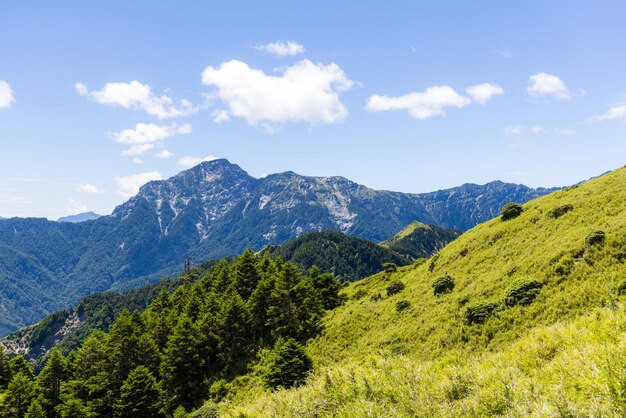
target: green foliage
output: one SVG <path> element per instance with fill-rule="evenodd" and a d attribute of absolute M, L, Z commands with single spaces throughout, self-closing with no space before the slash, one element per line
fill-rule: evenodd
<path fill-rule="evenodd" d="M 303 272 L 310 270 L 313 266 L 317 266 L 320 270 L 333 273 L 339 280 L 352 282 L 374 274 L 383 269 L 383 263 L 389 262 L 399 265 L 405 265 L 410 263 L 412 258 L 385 247 L 364 239 L 349 236 L 337 231 L 323 231 L 304 234 L 293 240 L 283 244 L 266 247 L 262 252 L 297 264 Z"/>
<path fill-rule="evenodd" d="M 455 286 L 455 282 L 453 278 L 448 275 L 444 275 L 434 280 L 432 284 L 433 291 L 435 296 L 452 292 Z"/>
<path fill-rule="evenodd" d="M 405 287 L 404 283 L 402 281 L 398 280 L 394 280 L 392 283 L 387 286 L 386 290 L 387 296 L 391 296 L 396 294 L 402 291 Z"/>
<path fill-rule="evenodd" d="M 195 411 L 190 414 L 191 418 L 219 418 L 219 410 L 218 406 L 214 403 L 209 401 L 207 402 L 201 407 Z"/>
<path fill-rule="evenodd" d="M 301 384 L 306 378 L 313 368 L 312 361 L 298 342 L 291 338 L 284 339 L 278 339 L 270 355 L 269 365 L 264 377 L 267 386 L 273 389 L 281 387 L 288 388 Z"/>
<path fill-rule="evenodd" d="M 396 303 L 396 310 L 399 314 L 400 313 L 407 309 L 411 306 L 410 302 L 407 300 L 401 300 Z"/>
<path fill-rule="evenodd" d="M 470 325 L 475 324 L 483 324 L 496 310 L 499 306 L 499 304 L 494 302 L 484 301 L 480 301 L 467 306 L 465 310 L 464 316 L 466 324 Z"/>
<path fill-rule="evenodd" d="M 556 219 L 573 210 L 574 208 L 572 204 L 566 204 L 554 208 L 549 211 L 548 210 L 547 216 Z"/>
<path fill-rule="evenodd" d="M 156 380 L 150 371 L 145 366 L 138 366 L 131 371 L 121 388 L 119 401 L 115 405 L 116 416 L 123 418 L 149 418 L 159 416 L 161 393 L 160 388 Z"/>
<path fill-rule="evenodd" d="M 91 417 L 88 410 L 79 399 L 73 398 L 69 398 L 62 404 L 58 408 L 61 418 L 84 418 Z"/>
<path fill-rule="evenodd" d="M 505 295 L 504 302 L 506 306 L 522 305 L 523 306 L 531 304 L 540 292 L 543 284 L 537 280 L 532 278 L 526 278 L 514 282 L 508 289 Z"/>
<path fill-rule="evenodd" d="M 5 390 L 12 377 L 12 374 L 9 361 L 10 361 L 6 353 L 5 352 L 4 347 L 0 345 L 0 391 Z"/>
<path fill-rule="evenodd" d="M 32 401 L 35 397 L 36 393 L 35 383 L 32 376 L 21 371 L 18 371 L 13 377 L 7 388 L 5 403 L 8 415 L 13 417 L 20 418 L 24 417 Z"/>
<path fill-rule="evenodd" d="M 519 216 L 523 212 L 523 208 L 520 204 L 511 202 L 505 205 L 502 209 L 500 215 L 500 219 L 503 221 L 511 220 Z"/>
<path fill-rule="evenodd" d="M 68 376 L 67 366 L 58 349 L 54 349 L 51 353 L 49 359 L 37 380 L 38 389 L 41 395 L 41 407 L 43 407 L 47 416 L 52 417 L 57 417 L 56 409 L 61 403 L 61 388 L 62 382 L 66 381 Z"/>
<path fill-rule="evenodd" d="M 394 263 L 384 263 L 383 266 L 384 271 L 387 273 L 394 273 L 396 272 L 398 268 L 396 264 Z"/>
<path fill-rule="evenodd" d="M 48 416 L 37 399 L 33 399 L 25 415 L 25 418 L 45 418 Z"/>
<path fill-rule="evenodd" d="M 225 379 L 219 379 L 212 384 L 209 390 L 210 396 L 213 401 L 218 402 L 225 398 L 228 394 L 230 389 L 230 385 L 228 383 Z"/>
<path fill-rule="evenodd" d="M 586 245 L 590 247 L 596 245 L 602 244 L 605 240 L 606 239 L 606 235 L 604 231 L 594 231 L 587 236 L 585 240 Z"/>

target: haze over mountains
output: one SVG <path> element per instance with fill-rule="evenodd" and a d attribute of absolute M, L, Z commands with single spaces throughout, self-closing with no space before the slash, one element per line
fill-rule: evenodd
<path fill-rule="evenodd" d="M 167 180 L 150 182 L 142 187 L 137 195 L 115 209 L 111 215 L 80 223 L 56 222 L 33 218 L 0 220 L 0 335 L 42 318 L 46 313 L 64 307 L 93 292 L 131 288 L 178 272 L 187 257 L 196 262 L 239 253 L 248 246 L 257 250 L 267 245 L 280 243 L 310 231 L 337 230 L 353 236 L 379 241 L 387 239 L 415 220 L 445 227 L 466 230 L 497 215 L 503 205 L 511 200 L 522 203 L 551 191 L 496 181 L 482 186 L 469 184 L 432 193 L 416 194 L 373 190 L 341 177 L 309 177 L 287 172 L 256 179 L 236 165 L 222 159 L 202 163 Z"/>

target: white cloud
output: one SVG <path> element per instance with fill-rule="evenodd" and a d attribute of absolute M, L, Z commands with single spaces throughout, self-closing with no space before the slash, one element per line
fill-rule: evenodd
<path fill-rule="evenodd" d="M 86 183 L 82 184 L 81 184 L 77 187 L 77 191 L 84 192 L 84 193 L 99 194 L 104 193 L 106 192 L 102 189 L 92 184 Z"/>
<path fill-rule="evenodd" d="M 135 195 L 139 191 L 140 187 L 150 181 L 157 180 L 161 180 L 162 178 L 161 174 L 157 171 L 148 172 L 140 173 L 132 175 L 120 177 L 115 178 L 118 188 L 117 193 L 125 197 L 130 197 Z"/>
<path fill-rule="evenodd" d="M 545 132 L 544 128 L 540 125 L 535 125 L 530 128 L 530 133 L 534 135 L 538 135 L 543 133 Z"/>
<path fill-rule="evenodd" d="M 0 80 L 0 109 L 5 109 L 10 107 L 15 102 L 15 98 L 12 90 L 8 82 L 4 81 L 5 80 Z"/>
<path fill-rule="evenodd" d="M 214 122 L 219 124 L 220 123 L 225 122 L 230 120 L 230 116 L 228 112 L 228 111 L 222 109 L 220 110 L 215 110 L 212 114 Z"/>
<path fill-rule="evenodd" d="M 453 107 L 461 108 L 471 103 L 471 99 L 462 96 L 449 86 L 435 86 L 427 88 L 424 92 L 416 92 L 397 97 L 374 95 L 370 97 L 366 105 L 366 109 L 372 112 L 377 112 L 395 110 L 406 110 L 414 118 L 420 120 L 436 116 L 442 116 L 446 114 L 446 107 Z"/>
<path fill-rule="evenodd" d="M 347 117 L 348 111 L 339 98 L 339 93 L 349 90 L 354 84 L 339 66 L 333 63 L 327 65 L 315 64 L 308 60 L 303 60 L 280 70 L 282 74 L 275 76 L 266 74 L 261 70 L 250 68 L 246 63 L 236 60 L 232 60 L 217 67 L 207 66 L 202 74 L 202 83 L 217 88 L 217 96 L 227 105 L 227 109 L 220 109 L 213 115 L 217 122 L 224 121 L 227 117 L 234 116 L 244 118 L 251 125 L 259 125 L 271 131 L 288 122 L 303 122 L 313 125 L 329 124 L 341 122 Z"/>
<path fill-rule="evenodd" d="M 570 136 L 577 135 L 577 131 L 576 131 L 572 129 L 556 128 L 555 131 L 556 134 L 566 136 Z"/>
<path fill-rule="evenodd" d="M 71 215 L 87 212 L 87 206 L 85 205 L 79 200 L 78 200 L 71 197 L 69 198 L 69 202 L 68 211 L 69 209 Z"/>
<path fill-rule="evenodd" d="M 513 57 L 513 52 L 509 50 L 498 50 L 494 52 L 504 58 L 509 59 Z"/>
<path fill-rule="evenodd" d="M 134 157 L 132 161 L 136 164 L 143 164 L 144 161 L 140 158 L 138 157 Z"/>
<path fill-rule="evenodd" d="M 123 82 L 115 83 L 106 83 L 102 90 L 89 90 L 86 84 L 82 83 L 76 83 L 75 88 L 78 94 L 89 98 L 98 103 L 114 106 L 118 106 L 127 109 L 137 109 L 142 110 L 153 116 L 162 119 L 187 116 L 200 110 L 200 106 L 193 106 L 189 101 L 184 99 L 180 101 L 178 105 L 168 96 L 164 94 L 160 96 L 154 94 L 150 86 L 135 80 L 128 83 Z"/>
<path fill-rule="evenodd" d="M 169 125 L 159 125 L 153 124 L 137 123 L 134 128 L 111 133 L 110 135 L 116 142 L 121 144 L 130 145 L 129 148 L 123 151 L 123 155 L 132 156 L 140 155 L 154 148 L 157 144 L 161 143 L 166 139 L 178 135 L 188 134 L 192 132 L 192 127 L 189 123 L 180 125 L 176 123 Z"/>
<path fill-rule="evenodd" d="M 523 125 L 509 125 L 504 128 L 504 132 L 506 136 L 520 136 L 525 134 L 540 135 L 546 132 L 543 126 L 539 125 L 534 125 L 529 128 Z"/>
<path fill-rule="evenodd" d="M 534 97 L 551 96 L 559 100 L 570 100 L 572 95 L 571 93 L 565 84 L 558 76 L 545 73 L 539 73 L 530 76 L 529 83 L 527 90 L 528 94 Z"/>
<path fill-rule="evenodd" d="M 215 160 L 218 157 L 212 156 L 200 157 L 186 156 L 178 159 L 178 163 L 182 166 L 186 168 L 189 168 L 199 164 L 202 162 Z"/>
<path fill-rule="evenodd" d="M 301 54 L 305 52 L 304 46 L 296 42 L 290 41 L 278 41 L 262 45 L 256 46 L 255 49 L 272 54 L 278 56 L 291 56 Z"/>
<path fill-rule="evenodd" d="M 519 125 L 509 125 L 505 127 L 504 131 L 506 136 L 520 136 L 524 131 L 524 127 Z"/>
<path fill-rule="evenodd" d="M 611 107 L 603 114 L 594 116 L 588 119 L 589 122 L 600 121 L 606 121 L 613 120 L 622 119 L 626 118 L 626 104 L 621 104 L 619 105 L 615 105 Z"/>
<path fill-rule="evenodd" d="M 172 157 L 174 154 L 168 150 L 167 149 L 163 149 L 155 154 L 155 155 L 157 158 L 166 159 Z"/>
<path fill-rule="evenodd" d="M 488 83 L 484 83 L 482 84 L 476 85 L 468 87 L 465 90 L 471 97 L 475 102 L 482 104 L 486 104 L 493 96 L 498 95 L 504 94 L 504 89 L 500 86 L 496 84 Z"/>

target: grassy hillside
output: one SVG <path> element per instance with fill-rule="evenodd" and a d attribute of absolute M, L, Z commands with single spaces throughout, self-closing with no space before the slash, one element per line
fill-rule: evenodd
<path fill-rule="evenodd" d="M 429 257 L 436 253 L 460 235 L 461 231 L 453 229 L 448 229 L 433 225 L 426 224 L 416 221 L 414 221 L 393 237 L 381 243 L 382 246 L 391 250 L 408 256 L 413 260 L 420 258 Z"/>
<path fill-rule="evenodd" d="M 380 273 L 344 289 L 350 300 L 325 318 L 325 332 L 307 345 L 318 370 L 302 388 L 270 394 L 244 389 L 221 408 L 226 416 L 307 416 L 448 416 L 461 415 L 556 416 L 623 415 L 626 389 L 623 379 L 626 368 L 624 328 L 626 318 L 622 296 L 626 281 L 626 172 L 624 168 L 588 182 L 526 203 L 520 216 L 505 222 L 498 217 L 467 232 L 425 263 L 400 268 L 396 273 Z M 433 285 L 436 281 L 444 291 L 436 296 Z"/>

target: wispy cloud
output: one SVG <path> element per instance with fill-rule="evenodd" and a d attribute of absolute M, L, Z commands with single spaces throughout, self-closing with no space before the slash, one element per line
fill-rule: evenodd
<path fill-rule="evenodd" d="M 308 60 L 303 60 L 279 70 L 280 75 L 269 75 L 258 69 L 251 68 L 243 61 L 233 60 L 223 63 L 218 67 L 207 66 L 202 75 L 202 82 L 217 89 L 216 94 L 227 107 L 218 110 L 212 114 L 216 122 L 224 122 L 233 116 L 245 119 L 250 125 L 262 127 L 271 132 L 288 122 L 302 122 L 312 125 L 332 124 L 343 121 L 348 115 L 347 107 L 339 100 L 339 94 L 348 90 L 355 84 L 337 64 L 315 64 Z"/>
<path fill-rule="evenodd" d="M 95 194 L 100 194 L 105 193 L 105 190 L 104 190 L 100 188 L 95 185 L 88 183 L 82 183 L 84 184 L 80 184 L 77 188 L 77 191 L 86 193 Z"/>
<path fill-rule="evenodd" d="M 172 157 L 174 154 L 168 150 L 167 149 L 163 149 L 155 154 L 155 155 L 157 158 L 166 159 Z"/>
<path fill-rule="evenodd" d="M 593 116 L 587 119 L 588 122 L 598 122 L 615 120 L 624 119 L 626 118 L 626 104 L 619 104 L 610 107 L 605 113 L 598 115 Z"/>
<path fill-rule="evenodd" d="M 286 41 L 278 41 L 256 46 L 255 49 L 275 55 L 280 57 L 285 56 L 292 56 L 304 53 L 305 49 L 303 45 L 293 41 Z"/>
<path fill-rule="evenodd" d="M 135 195 L 139 191 L 140 187 L 150 181 L 158 180 L 162 180 L 162 175 L 157 171 L 153 171 L 149 172 L 139 173 L 127 176 L 117 177 L 114 179 L 118 187 L 117 193 L 125 197 L 130 197 Z"/>
<path fill-rule="evenodd" d="M 487 83 L 466 87 L 469 97 L 461 95 L 453 87 L 446 85 L 429 87 L 423 91 L 410 93 L 400 96 L 394 96 L 372 95 L 368 100 L 366 106 L 367 111 L 378 112 L 397 110 L 403 110 L 408 112 L 411 117 L 421 120 L 437 116 L 443 116 L 447 114 L 447 108 L 461 108 L 474 102 L 484 104 L 491 100 L 496 95 L 504 94 L 504 90 L 499 85 Z"/>
<path fill-rule="evenodd" d="M 211 155 L 211 156 L 202 157 L 186 156 L 179 158 L 178 161 L 179 165 L 184 166 L 182 167 L 188 168 L 192 167 L 201 163 L 201 162 L 210 161 L 217 159 L 217 157 Z"/>
<path fill-rule="evenodd" d="M 546 73 L 537 73 L 529 77 L 529 84 L 527 88 L 528 94 L 533 97 L 542 97 L 549 96 L 559 100 L 571 100 L 572 95 L 565 83 L 558 76 Z"/>
<path fill-rule="evenodd" d="M 9 83 L 3 80 L 0 80 L 0 110 L 9 108 L 15 101 L 15 97 L 13 92 Z"/>
<path fill-rule="evenodd" d="M 134 128 L 111 133 L 110 136 L 118 143 L 126 145 L 130 145 L 130 147 L 123 151 L 123 155 L 130 156 L 135 156 L 140 155 L 152 149 L 158 144 L 162 143 L 167 138 L 179 135 L 188 134 L 192 132 L 192 126 L 189 124 L 181 124 L 173 123 L 169 125 L 164 125 L 137 123 Z"/>
<path fill-rule="evenodd" d="M 160 95 L 154 94 L 151 87 L 136 80 L 129 82 L 118 82 L 106 83 L 101 90 L 94 90 L 90 91 L 85 83 L 75 83 L 75 89 L 79 95 L 87 97 L 98 103 L 128 109 L 142 110 L 151 115 L 161 119 L 181 117 L 190 115 L 200 110 L 202 106 L 194 106 L 187 99 L 180 100 L 178 104 L 166 94 Z"/>

